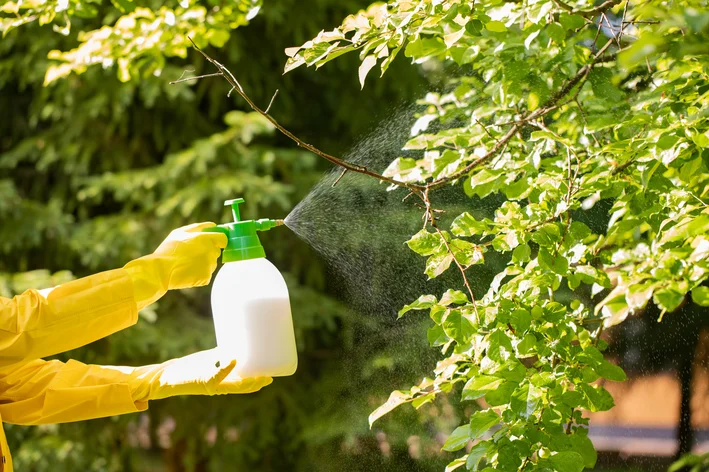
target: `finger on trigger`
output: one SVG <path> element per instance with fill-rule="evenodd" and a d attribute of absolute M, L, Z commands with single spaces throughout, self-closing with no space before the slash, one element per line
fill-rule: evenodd
<path fill-rule="evenodd" d="M 234 369 L 236 366 L 237 361 L 233 358 L 226 366 L 220 367 L 218 373 L 215 375 L 214 380 L 218 386 Z"/>
<path fill-rule="evenodd" d="M 206 238 L 210 238 L 209 240 L 214 246 L 216 248 L 220 250 L 226 247 L 228 240 L 227 236 L 221 232 L 205 232 L 195 237 L 205 238 L 205 241 L 207 240 Z"/>

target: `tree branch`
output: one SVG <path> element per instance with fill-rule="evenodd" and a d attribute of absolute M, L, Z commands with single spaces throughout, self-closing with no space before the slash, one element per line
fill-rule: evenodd
<path fill-rule="evenodd" d="M 217 68 L 218 73 L 206 75 L 209 77 L 214 76 L 222 76 L 232 87 L 230 93 L 235 90 L 247 103 L 251 109 L 263 116 L 279 131 L 293 141 L 299 146 L 323 158 L 336 165 L 348 170 L 370 176 L 382 181 L 395 185 L 407 188 L 421 197 L 423 189 L 427 188 L 423 185 L 399 181 L 382 175 L 364 166 L 348 162 L 324 152 L 300 139 L 284 127 L 268 113 L 257 106 L 245 92 L 234 76 L 227 68 L 200 49 L 192 39 L 188 37 L 194 48 L 204 56 L 204 58 Z M 184 80 L 190 80 L 193 78 L 181 79 Z"/>
<path fill-rule="evenodd" d="M 580 69 L 577 74 L 573 77 L 542 106 L 518 120 L 512 126 L 501 138 L 497 139 L 495 145 L 484 155 L 470 162 L 462 169 L 446 177 L 423 184 L 404 182 L 382 175 L 364 166 L 348 162 L 324 152 L 314 146 L 303 141 L 281 125 L 268 112 L 275 96 L 271 100 L 266 111 L 258 107 L 245 92 L 235 77 L 227 68 L 200 49 L 192 39 L 188 37 L 194 48 L 208 61 L 217 68 L 218 72 L 214 74 L 209 74 L 205 77 L 222 76 L 231 86 L 230 93 L 235 90 L 247 103 L 251 109 L 265 117 L 280 132 L 293 141 L 299 146 L 328 161 L 344 169 L 370 176 L 387 183 L 406 188 L 419 197 L 426 205 L 426 195 L 429 190 L 434 190 L 452 181 L 459 179 L 486 162 L 506 148 L 507 143 L 525 126 L 531 121 L 543 116 L 559 107 L 558 102 L 569 93 L 576 85 L 585 80 L 593 67 L 600 62 L 608 60 L 609 56 L 604 56 L 605 51 L 613 44 L 613 37 L 600 49 L 591 62 Z M 604 4 L 618 4 L 620 0 L 607 0 Z M 179 81 L 186 81 L 194 78 L 186 78 Z"/>
<path fill-rule="evenodd" d="M 594 16 L 599 13 L 603 12 L 608 9 L 620 3 L 623 0 L 608 0 L 601 4 L 591 9 L 587 10 L 575 10 L 567 3 L 561 0 L 553 0 L 557 5 L 568 12 L 573 15 L 579 15 L 585 17 Z"/>
<path fill-rule="evenodd" d="M 589 10 L 586 10 L 574 12 L 574 14 L 578 14 L 586 17 L 595 15 L 615 6 L 624 0 L 607 0 L 599 5 Z"/>
<path fill-rule="evenodd" d="M 520 130 L 531 121 L 544 115 L 557 108 L 558 102 L 564 97 L 570 93 L 579 82 L 586 79 L 592 68 L 601 61 L 601 59 L 607 60 L 609 56 L 604 56 L 605 51 L 612 45 L 614 39 L 610 39 L 598 52 L 590 63 L 581 68 L 573 78 L 572 78 L 541 107 L 518 120 L 514 124 L 503 137 L 496 141 L 496 144 L 484 155 L 471 162 L 463 169 L 447 177 L 428 183 L 425 187 L 428 189 L 435 189 L 444 185 L 465 175 L 487 161 L 501 151 L 512 138 L 516 132 Z"/>
<path fill-rule="evenodd" d="M 521 123 L 515 123 L 503 137 L 498 140 L 491 150 L 482 156 L 469 163 L 466 167 L 455 173 L 443 178 L 434 181 L 427 184 L 426 188 L 431 189 L 435 189 L 444 185 L 465 175 L 487 161 L 498 153 L 515 134 L 521 127 Z"/>

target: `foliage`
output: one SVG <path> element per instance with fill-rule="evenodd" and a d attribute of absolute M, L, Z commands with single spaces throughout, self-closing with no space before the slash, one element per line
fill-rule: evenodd
<path fill-rule="evenodd" d="M 435 0 L 381 2 L 346 18 L 340 26 L 288 51 L 287 72 L 303 65 L 318 67 L 348 52 L 359 51 L 361 86 L 376 64 L 383 75 L 399 52 L 429 71 L 446 70 L 449 86 L 444 92 L 426 94 L 411 139 L 382 175 L 425 186 L 417 194 L 425 206 L 427 224 L 407 242 L 411 250 L 427 258 L 426 275 L 436 277 L 453 267 L 459 269 L 468 288 L 466 271 L 495 253 L 507 256 L 486 294 L 451 289 L 439 296 L 427 293 L 400 311 L 427 310 L 433 323 L 427 334 L 430 345 L 440 347 L 443 357 L 431 376 L 409 390 L 397 391 L 370 416 L 370 424 L 405 402 L 419 408 L 441 395 L 454 392 L 463 402 L 478 401 L 482 408 L 451 433 L 443 450 L 466 452 L 449 464 L 447 470 L 582 470 L 593 466 L 597 455 L 587 435 L 585 411 L 603 411 L 613 407 L 613 399 L 598 380 L 624 381 L 626 373 L 603 357 L 602 331 L 653 303 L 661 310 L 660 318 L 688 302 L 709 306 L 705 283 L 709 275 L 709 122 L 707 112 L 709 101 L 709 16 L 705 2 L 689 0 L 680 2 L 610 0 L 595 6 L 586 1 L 534 0 L 523 2 Z M 461 185 L 470 198 L 469 209 L 440 229 L 444 220 L 437 220 L 435 190 L 447 184 Z M 603 204 L 611 206 L 603 225 L 592 224 L 589 215 Z M 500 194 L 506 199 L 492 215 L 476 209 Z"/>
<path fill-rule="evenodd" d="M 672 465 L 668 470 L 668 472 L 677 472 L 682 470 L 686 470 L 690 472 L 700 472 L 707 469 L 709 465 L 709 454 L 704 454 L 699 456 L 691 455 L 686 455 Z"/>

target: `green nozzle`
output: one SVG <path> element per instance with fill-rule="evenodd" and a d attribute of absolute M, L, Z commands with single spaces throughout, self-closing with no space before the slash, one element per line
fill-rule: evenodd
<path fill-rule="evenodd" d="M 265 252 L 256 233 L 258 231 L 265 231 L 277 226 L 284 224 L 283 220 L 261 219 L 256 221 L 250 220 L 242 221 L 240 215 L 239 204 L 244 203 L 243 197 L 225 201 L 225 206 L 231 206 L 234 222 L 207 228 L 203 231 L 214 232 L 222 232 L 227 236 L 228 240 L 227 245 L 223 250 L 222 257 L 222 262 L 231 262 L 265 257 Z"/>

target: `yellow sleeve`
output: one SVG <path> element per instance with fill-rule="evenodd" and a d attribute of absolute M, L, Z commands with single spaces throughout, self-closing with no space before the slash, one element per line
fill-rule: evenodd
<path fill-rule="evenodd" d="M 131 383 L 138 385 L 143 382 L 130 382 L 135 369 L 128 367 L 108 367 L 93 365 L 88 365 L 72 360 L 65 364 L 57 360 L 47 361 L 39 359 L 21 365 L 0 369 L 0 415 L 5 422 L 24 425 L 51 424 L 79 421 L 143 411 L 149 406 L 147 401 L 135 400 L 137 393 Z"/>
<path fill-rule="evenodd" d="M 25 361 L 49 356 L 85 345 L 133 325 L 137 322 L 138 310 L 134 295 L 133 282 L 126 269 L 117 269 L 82 278 L 47 290 L 29 290 L 11 299 L 0 297 L 0 368 Z"/>

